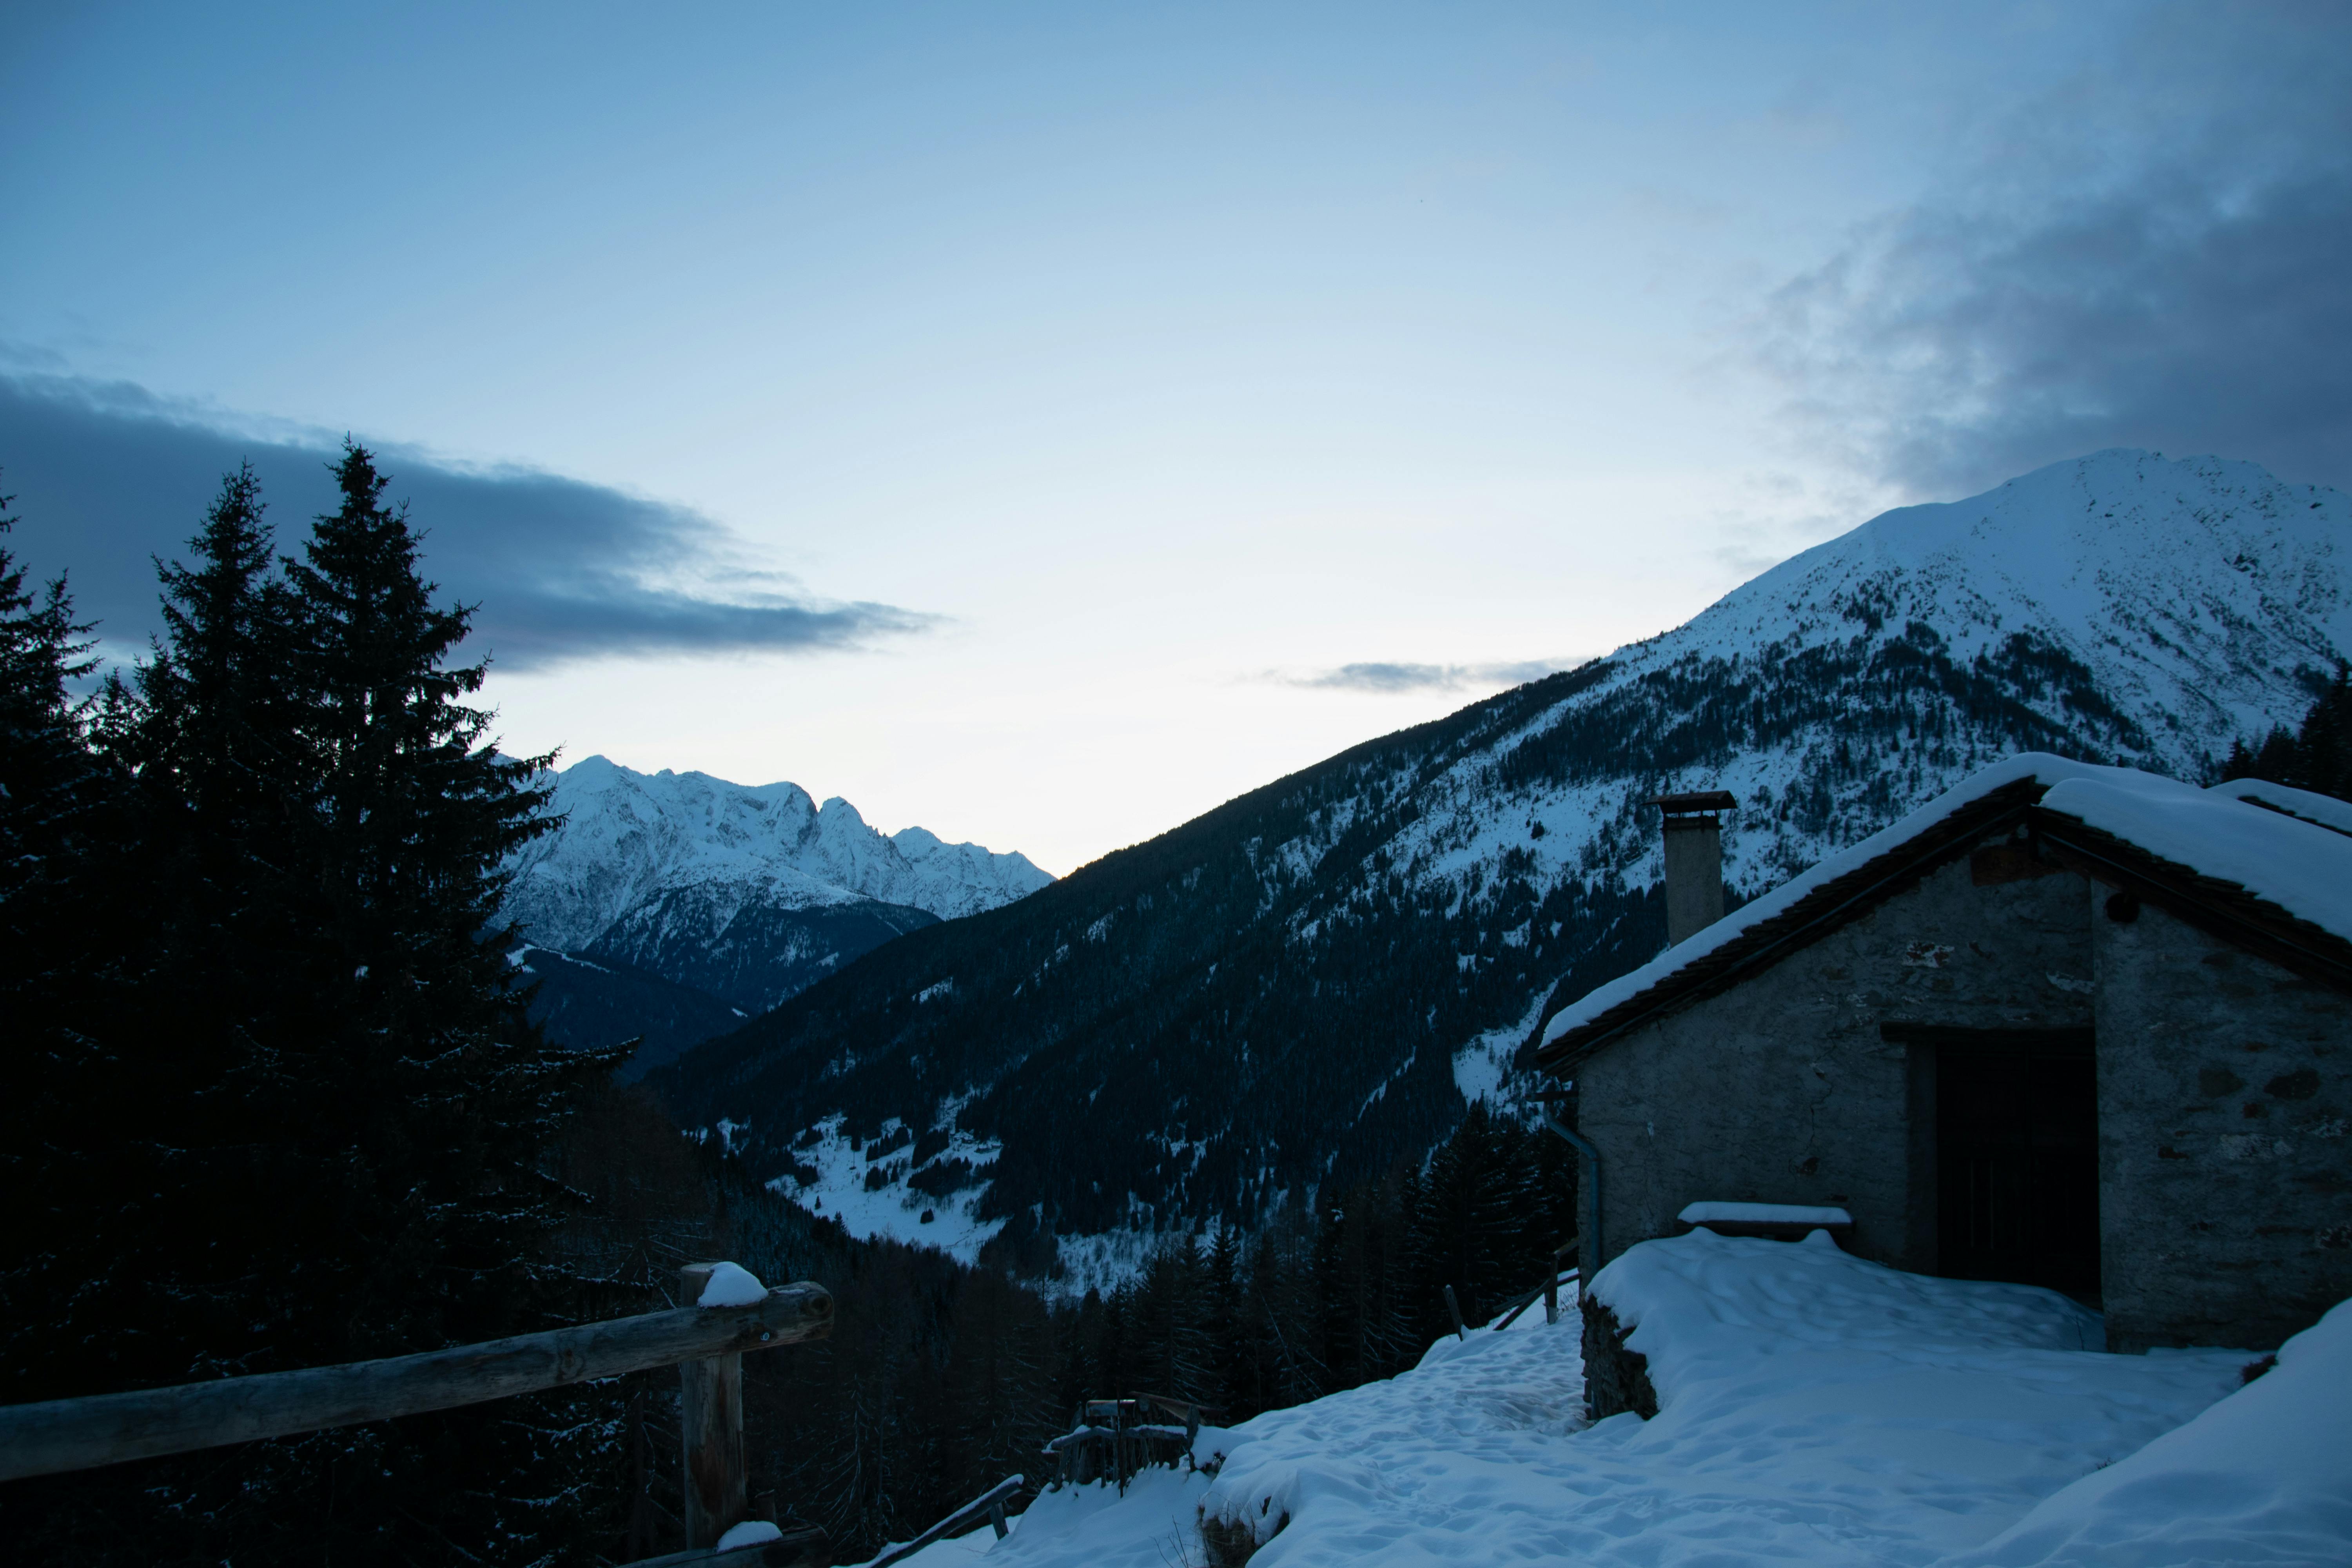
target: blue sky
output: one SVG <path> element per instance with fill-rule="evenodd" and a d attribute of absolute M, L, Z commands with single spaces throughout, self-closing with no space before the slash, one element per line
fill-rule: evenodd
<path fill-rule="evenodd" d="M 0 485 L 17 496 L 19 549 L 73 580 L 125 653 L 152 623 L 149 555 L 188 534 L 226 464 L 251 455 L 289 536 L 324 500 L 318 456 L 348 431 L 383 449 L 450 590 L 478 600 L 509 741 L 846 795 L 873 820 L 1022 850 L 1061 871 L 1352 742 L 1680 621 L 1758 568 L 1902 500 L 1967 494 L 2041 462 L 2116 443 L 2255 458 L 2294 480 L 2352 481 L 2346 14 L 2339 6 L 1954 5 L 15 7 L 0 19 Z"/>

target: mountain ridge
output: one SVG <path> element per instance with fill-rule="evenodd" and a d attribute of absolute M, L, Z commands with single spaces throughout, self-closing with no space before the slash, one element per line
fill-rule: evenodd
<path fill-rule="evenodd" d="M 553 775 L 551 809 L 562 825 L 517 856 L 503 911 L 528 941 L 551 952 L 638 972 L 703 994 L 730 1012 L 761 1013 L 881 943 L 923 925 L 997 907 L 1053 880 L 1020 853 L 995 854 L 973 843 L 950 844 L 919 826 L 885 837 L 837 795 L 820 805 L 795 784 L 741 786 L 698 772 L 642 773 L 594 754 Z M 544 962 L 532 969 L 544 992 L 541 1015 L 571 1044 L 624 1038 L 630 995 L 677 1026 L 722 1016 L 655 988 L 590 980 L 572 965 Z"/>
<path fill-rule="evenodd" d="M 1448 1131 L 1469 1096 L 1503 1088 L 1512 1051 L 1556 1002 L 1645 961 L 1664 943 L 1658 829 L 1642 803 L 1675 788 L 1726 787 L 1740 801 L 1724 837 L 1733 900 L 1758 894 L 2003 753 L 2040 749 L 2197 776 L 2235 739 L 2299 715 L 2313 679 L 2352 647 L 2351 509 L 2338 491 L 2284 485 L 2252 465 L 2115 450 L 2037 470 L 1978 498 L 1886 513 L 1743 584 L 1683 626 L 1426 724 L 1367 742 L 1087 867 L 1024 902 L 910 934 L 655 1076 L 688 1125 L 726 1124 L 746 1159 L 839 1210 L 844 1151 L 888 1142 L 858 1190 L 895 1196 L 907 1217 L 861 1195 L 862 1222 L 915 1236 L 915 1213 L 957 1193 L 961 1249 L 990 1246 L 1032 1270 L 1109 1268 L 1155 1227 L 1256 1220 L 1271 1205 L 1415 1157 Z"/>

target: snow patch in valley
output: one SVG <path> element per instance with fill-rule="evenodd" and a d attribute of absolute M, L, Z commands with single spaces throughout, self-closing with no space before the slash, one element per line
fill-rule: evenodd
<path fill-rule="evenodd" d="M 1031 1287 L 1050 1299 L 1080 1300 L 1091 1289 L 1107 1293 L 1140 1276 L 1151 1253 L 1171 1239 L 1168 1235 L 1146 1226 L 1096 1234 L 1058 1236 L 1056 1240 L 1061 1276 L 1049 1281 L 1030 1281 Z"/>
<path fill-rule="evenodd" d="M 990 1184 L 985 1180 L 941 1198 L 910 1188 L 912 1145 L 904 1145 L 877 1161 L 866 1157 L 876 1140 L 852 1150 L 840 1114 L 818 1123 L 816 1140 L 793 1151 L 794 1158 L 816 1172 L 816 1181 L 804 1186 L 792 1174 L 771 1180 L 769 1189 L 814 1212 L 837 1218 L 852 1236 L 866 1239 L 883 1237 L 939 1249 L 967 1264 L 976 1264 L 981 1248 L 1003 1228 L 1003 1219 L 980 1220 L 973 1212 Z M 978 1167 L 993 1163 L 1001 1145 L 950 1127 L 949 1147 L 926 1164 L 958 1158 Z M 895 1117 L 883 1124 L 880 1139 L 887 1142 L 903 1125 Z M 887 1174 L 884 1185 L 867 1188 L 868 1173 L 879 1166 Z M 929 1224 L 920 1218 L 927 1210 L 934 1215 Z"/>
<path fill-rule="evenodd" d="M 1517 1050 L 1534 1030 L 1549 991 L 1539 989 L 1531 999 L 1525 1015 L 1516 1023 L 1474 1037 L 1454 1054 L 1452 1064 L 1454 1084 L 1465 1101 L 1486 1100 L 1498 1107 L 1504 1103 L 1503 1087 L 1512 1077 L 1512 1061 Z"/>

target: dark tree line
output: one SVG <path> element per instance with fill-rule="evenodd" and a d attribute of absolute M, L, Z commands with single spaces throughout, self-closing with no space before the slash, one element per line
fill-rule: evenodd
<path fill-rule="evenodd" d="M 1135 1279 L 1106 1297 L 1090 1294 L 1074 1313 L 1064 1402 L 1140 1392 L 1217 1405 L 1223 1425 L 1394 1374 L 1413 1366 L 1433 1341 L 1454 1331 L 1444 1292 L 1451 1285 L 1465 1319 L 1475 1330 L 1545 1280 L 1556 1249 L 1574 1234 L 1574 1163 L 1564 1142 L 1475 1101 L 1454 1132 L 1423 1163 L 1410 1162 L 1345 1191 L 1281 1206 L 1251 1236 L 1220 1228 L 1201 1241 L 1163 1244 Z"/>
<path fill-rule="evenodd" d="M 815 1278 L 836 1295 L 837 1326 L 830 1341 L 746 1361 L 747 1446 L 755 1493 L 766 1493 L 780 1513 L 824 1526 L 842 1562 L 908 1536 L 1013 1472 L 1041 1485 L 1053 1472 L 1041 1449 L 1085 1399 L 1150 1393 L 1213 1405 L 1220 1426 L 1405 1371 L 1453 1327 L 1443 1292 L 1451 1284 L 1473 1331 L 1544 1279 L 1557 1247 L 1573 1232 L 1573 1165 L 1565 1144 L 1478 1103 L 1426 1163 L 1408 1163 L 1346 1191 L 1280 1205 L 1252 1233 L 1225 1228 L 1163 1239 L 1134 1276 L 1112 1290 L 1049 1301 L 992 1265 L 967 1268 L 937 1252 L 892 1243 L 861 1243 L 757 1183 L 738 1161 L 715 1171 L 719 1216 L 708 1239 L 768 1279 Z M 673 1439 L 664 1429 L 652 1446 L 663 1455 Z M 607 1162 L 642 1173 L 646 1162 Z"/>
<path fill-rule="evenodd" d="M 413 531 L 364 450 L 351 447 L 337 469 L 342 502 L 281 558 L 250 472 L 230 476 L 181 563 L 159 563 L 165 630 L 147 659 L 76 699 L 93 665 L 63 582 L 41 587 L 0 547 L 0 991 L 11 1092 L 0 1099 L 0 1157 L 10 1223 L 0 1230 L 0 1401 L 36 1401 L 396 1354 L 666 1305 L 682 1262 L 734 1256 L 768 1279 L 816 1279 L 836 1294 L 839 1329 L 828 1342 L 750 1358 L 746 1424 L 760 1508 L 824 1524 L 845 1557 L 911 1533 L 1013 1469 L 1043 1479 L 1040 1449 L 1082 1397 L 1141 1390 L 1208 1401 L 1229 1421 L 1400 1371 L 1447 1327 L 1441 1287 L 1451 1283 L 1474 1322 L 1540 1278 L 1570 1210 L 1561 1151 L 1480 1105 L 1437 1152 L 1319 1202 L 1276 1205 L 1257 1229 L 1166 1243 L 1118 1289 L 1056 1306 L 1011 1278 L 1017 1237 L 970 1268 L 933 1250 L 857 1240 L 767 1188 L 747 1166 L 684 1138 L 648 1097 L 611 1084 L 612 1056 L 556 1050 L 528 1020 L 498 913 L 507 858 L 544 826 L 536 760 L 500 759 L 488 745 L 479 665 L 453 665 L 467 612 L 436 604 Z M 16 1559 L 110 1564 L 620 1562 L 679 1547 L 675 1373 L 662 1371 L 560 1394 L 0 1487 L 0 1532 Z"/>
<path fill-rule="evenodd" d="M 70 689 L 91 667 L 62 581 L 36 593 L 13 558 L 0 555 L 0 996 L 10 1062 L 0 1142 L 9 1217 L 0 1247 L 0 1399 L 32 1401 L 383 1356 L 544 1327 L 579 1316 L 595 1287 L 554 1245 L 574 1203 L 558 1168 L 568 1118 L 606 1061 L 550 1047 L 525 1016 L 496 931 L 501 863 L 544 826 L 535 762 L 498 757 L 473 698 L 485 669 L 453 662 L 468 612 L 437 604 L 418 569 L 418 540 L 364 449 L 348 446 L 336 470 L 341 504 L 315 521 L 297 557 L 279 557 L 250 470 L 230 476 L 180 563 L 160 564 L 165 629 L 148 658 L 83 701 Z M 539 1561 L 571 1552 L 594 1526 L 595 1451 L 611 1441 L 596 1397 L 551 1398 L 10 1486 L 0 1497 L 0 1528 L 20 1558 L 94 1563 Z"/>
<path fill-rule="evenodd" d="M 2250 747 L 2242 739 L 2235 742 L 2220 775 L 2223 781 L 2252 777 L 2352 801 L 2352 665 L 2339 664 L 2333 679 L 2319 691 L 2299 727 L 2294 731 L 2277 725 L 2257 744 Z"/>

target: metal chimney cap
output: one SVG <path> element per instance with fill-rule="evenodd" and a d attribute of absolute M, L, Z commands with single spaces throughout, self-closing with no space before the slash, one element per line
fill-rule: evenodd
<path fill-rule="evenodd" d="M 1727 791 L 1715 790 L 1659 796 L 1649 804 L 1660 806 L 1668 816 L 1735 809 L 1737 798 Z"/>

